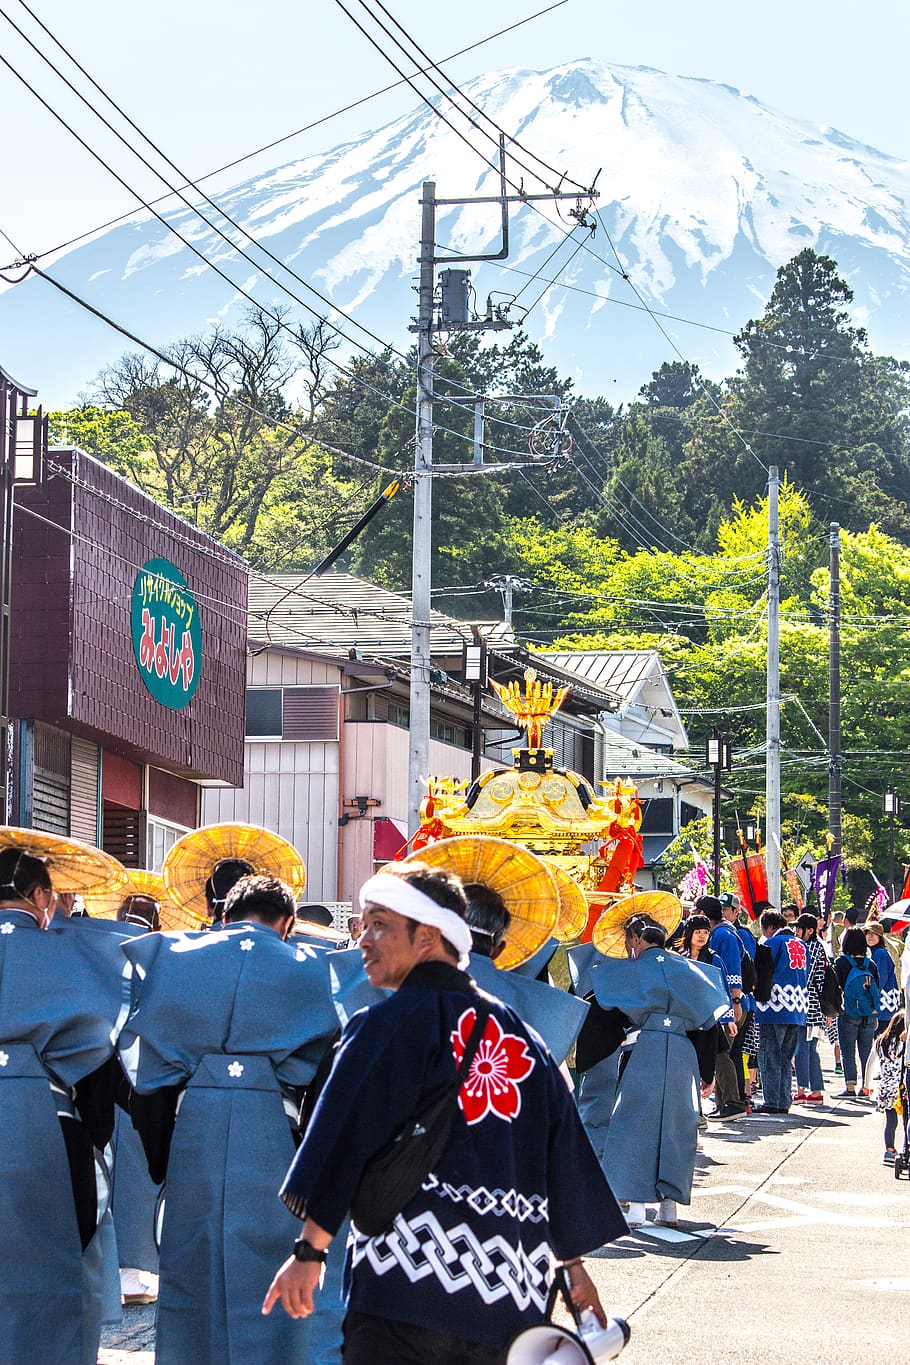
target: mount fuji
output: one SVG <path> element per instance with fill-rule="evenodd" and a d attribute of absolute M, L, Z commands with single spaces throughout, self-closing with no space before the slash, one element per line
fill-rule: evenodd
<path fill-rule="evenodd" d="M 544 71 L 514 69 L 487 74 L 464 87 L 470 99 L 528 150 L 511 149 L 506 173 L 530 193 L 545 192 L 530 176 L 531 152 L 584 186 L 599 172 L 595 236 L 578 225 L 551 201 L 512 206 L 509 260 L 470 266 L 480 310 L 491 293 L 497 305 L 518 294 L 510 315 L 517 322 L 529 306 L 526 329 L 552 363 L 585 394 L 628 399 L 664 360 L 689 359 L 714 379 L 732 373 L 737 361 L 731 335 L 764 309 L 777 269 L 807 245 L 834 258 L 854 292 L 853 320 L 867 327 L 873 351 L 910 359 L 910 166 L 832 129 L 792 119 L 721 83 L 584 60 Z M 422 181 L 433 179 L 439 199 L 496 194 L 496 146 L 456 117 L 444 101 L 437 107 L 465 129 L 467 143 L 425 106 L 375 131 L 212 194 L 248 234 L 331 301 L 400 350 L 411 342 Z M 184 206 L 165 214 L 179 238 L 146 214 L 109 229 L 58 258 L 49 270 L 84 299 L 148 342 L 161 346 L 220 322 L 238 323 L 249 293 L 264 305 L 290 305 L 292 316 L 308 320 L 285 287 L 323 314 L 330 310 L 203 204 L 230 243 Z M 35 277 L 0 294 L 0 363 L 52 407 L 70 403 L 130 343 Z M 500 247 L 497 204 L 440 207 L 436 226 L 439 251 L 485 254 Z M 230 285 L 190 252 L 181 236 L 228 276 Z M 350 336 L 379 348 L 345 319 L 329 313 Z"/>

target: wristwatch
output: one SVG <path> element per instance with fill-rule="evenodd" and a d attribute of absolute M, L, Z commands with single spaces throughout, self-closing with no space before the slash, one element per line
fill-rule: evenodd
<path fill-rule="evenodd" d="M 323 1264 L 327 1261 L 328 1251 L 315 1248 L 306 1238 L 301 1237 L 295 1240 L 293 1247 L 293 1257 L 300 1262 L 314 1262 Z"/>

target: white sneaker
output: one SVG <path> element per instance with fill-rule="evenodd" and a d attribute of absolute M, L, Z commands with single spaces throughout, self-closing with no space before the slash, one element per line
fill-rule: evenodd
<path fill-rule="evenodd" d="M 157 1300 L 159 1279 L 157 1275 L 152 1273 L 133 1268 L 121 1268 L 120 1275 L 121 1299 L 123 1304 L 148 1304 Z"/>
<path fill-rule="evenodd" d="M 675 1201 L 669 1199 L 665 1199 L 660 1202 L 655 1222 L 664 1226 L 673 1227 L 677 1227 L 677 1205 Z"/>
<path fill-rule="evenodd" d="M 627 1223 L 630 1227 L 640 1227 L 646 1224 L 646 1209 L 644 1203 L 634 1202 L 629 1202 L 628 1211 L 625 1216 Z"/>

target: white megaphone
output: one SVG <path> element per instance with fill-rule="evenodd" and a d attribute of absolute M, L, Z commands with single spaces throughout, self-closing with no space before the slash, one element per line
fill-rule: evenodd
<path fill-rule="evenodd" d="M 523 1330 L 513 1340 L 506 1354 L 506 1365 L 595 1365 L 612 1360 L 619 1356 L 630 1338 L 631 1330 L 627 1322 L 620 1318 L 608 1318 L 606 1327 L 602 1327 L 592 1311 L 586 1310 L 577 1321 L 577 1333 L 549 1321 Z"/>

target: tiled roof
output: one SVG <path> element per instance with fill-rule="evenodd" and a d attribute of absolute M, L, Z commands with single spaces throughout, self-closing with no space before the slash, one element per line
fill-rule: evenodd
<path fill-rule="evenodd" d="M 355 647 L 366 656 L 399 657 L 410 653 L 412 616 L 411 599 L 345 573 L 331 573 L 318 578 L 303 574 L 274 574 L 251 577 L 249 593 L 249 637 L 260 643 L 308 648 L 322 653 L 344 653 Z M 469 624 L 454 622 L 440 613 L 431 611 L 431 652 L 435 655 L 459 653 L 465 640 L 472 640 Z M 490 641 L 511 639 L 502 623 L 483 623 L 480 628 Z"/>
<path fill-rule="evenodd" d="M 548 661 L 600 687 L 618 694 L 625 699 L 633 690 L 652 670 L 660 658 L 655 651 L 574 651 L 570 652 L 542 651 Z"/>

